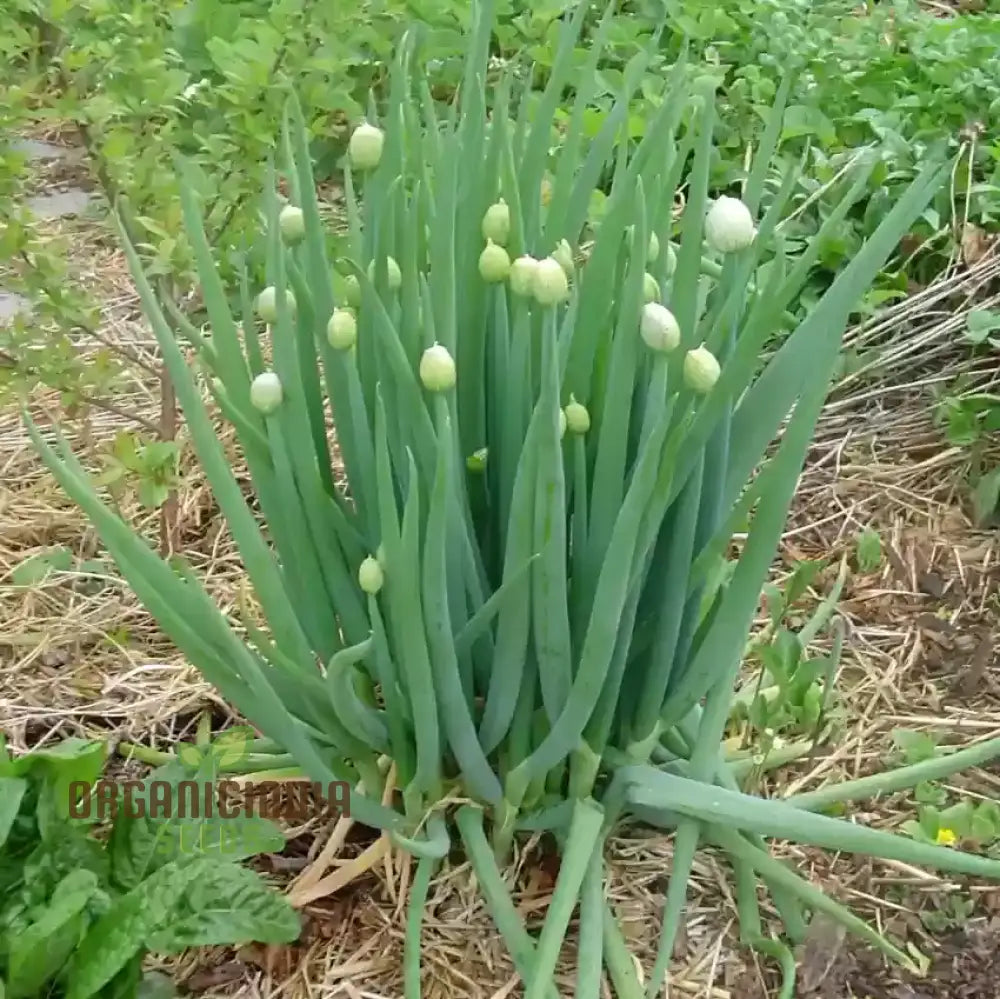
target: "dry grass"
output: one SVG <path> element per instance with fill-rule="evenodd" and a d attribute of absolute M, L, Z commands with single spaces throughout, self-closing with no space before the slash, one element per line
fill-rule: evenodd
<path fill-rule="evenodd" d="M 933 729 L 945 740 L 962 741 L 1000 733 L 995 663 L 998 559 L 996 534 L 972 529 L 964 509 L 965 452 L 946 447 L 930 419 L 929 389 L 949 381 L 960 364 L 981 388 L 996 381 L 995 365 L 970 366 L 956 339 L 966 308 L 993 295 L 1000 262 L 991 255 L 851 334 L 855 347 L 881 349 L 880 367 L 851 376 L 835 393 L 826 410 L 775 570 L 777 581 L 801 558 L 838 558 L 852 552 L 857 530 L 870 525 L 881 533 L 888 557 L 878 572 L 851 576 L 840 609 L 850 628 L 840 683 L 847 721 L 835 745 L 821 746 L 814 760 L 768 776 L 763 790 L 779 794 L 817 786 L 826 780 L 869 773 L 885 763 L 894 726 Z M 14 412 L 0 413 L 0 727 L 19 749 L 59 735 L 80 734 L 166 746 L 186 733 L 205 706 L 224 724 L 229 712 L 196 672 L 182 661 L 127 589 L 109 577 L 97 590 L 66 573 L 28 589 L 12 586 L 9 571 L 28 557 L 59 543 L 88 558 L 97 550 L 94 534 L 41 468 Z M 399 997 L 403 925 L 409 870 L 407 858 L 393 854 L 343 891 L 305 906 L 307 931 L 300 946 L 271 951 L 198 952 L 171 967 L 187 986 L 206 995 Z M 425 910 L 425 987 L 427 996 L 502 997 L 519 994 L 519 985 L 466 865 L 452 864 L 438 877 Z M 670 995 L 737 998 L 757 995 L 765 974 L 738 949 L 726 875 L 711 856 L 701 856 L 692 884 L 691 905 L 674 960 Z M 858 861 L 787 847 L 809 877 L 884 925 L 930 946 L 913 909 L 958 885 L 893 864 Z M 613 875 L 607 887 L 636 954 L 647 967 L 656 943 L 656 919 L 671 858 L 669 837 L 635 831 L 614 840 L 608 857 Z M 188 457 L 178 516 L 182 549 L 223 607 L 235 607 L 243 572 L 208 491 Z M 80 279 L 100 294 L 103 334 L 155 361 L 122 257 L 83 231 L 76 241 Z M 530 921 L 539 920 L 553 884 L 552 860 L 537 844 L 525 844 L 513 869 L 519 907 Z M 281 881 L 315 860 L 332 831 L 312 826 L 295 832 L 289 858 L 273 871 Z M 155 422 L 159 417 L 159 386 L 138 377 L 115 396 L 115 403 Z M 75 441 L 83 454 L 95 454 L 126 424 L 96 411 L 79 425 Z M 895 795 L 859 811 L 858 820 L 884 827 L 897 825 L 906 799 Z M 955 780 L 971 794 L 996 795 L 998 775 L 980 771 Z M 349 837 L 333 869 L 366 846 Z M 132 509 L 138 523 L 155 539 L 156 517 Z M 989 908 L 996 904 L 996 888 L 970 886 Z M 563 971 L 571 974 L 573 954 L 568 947 Z"/>

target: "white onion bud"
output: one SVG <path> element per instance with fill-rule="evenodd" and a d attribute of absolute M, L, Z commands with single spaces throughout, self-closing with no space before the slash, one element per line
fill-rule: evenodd
<path fill-rule="evenodd" d="M 270 415 L 280 406 L 283 400 L 283 391 L 281 382 L 277 374 L 272 371 L 265 371 L 255 377 L 250 386 L 250 401 L 255 409 L 265 415 Z"/>
<path fill-rule="evenodd" d="M 564 409 L 564 413 L 568 430 L 572 433 L 579 435 L 586 434 L 590 428 L 590 418 L 588 410 L 571 396 L 570 401 Z"/>
<path fill-rule="evenodd" d="M 558 414 L 559 434 L 560 441 L 565 436 L 568 426 L 568 419 L 565 410 L 560 409 Z"/>
<path fill-rule="evenodd" d="M 551 256 L 538 261 L 534 276 L 533 289 L 536 301 L 543 306 L 554 306 L 565 300 L 569 294 L 568 279 L 563 266 Z"/>
<path fill-rule="evenodd" d="M 659 284 L 654 276 L 647 272 L 644 274 L 643 287 L 643 296 L 646 303 L 656 302 L 660 297 L 660 289 Z"/>
<path fill-rule="evenodd" d="M 436 343 L 424 351 L 419 364 L 419 373 L 421 381 L 426 389 L 433 392 L 442 392 L 450 389 L 456 384 L 456 369 L 455 362 L 446 348 L 440 344 Z"/>
<path fill-rule="evenodd" d="M 386 263 L 387 283 L 390 291 L 396 291 L 401 287 L 402 281 L 402 276 L 398 263 L 390 256 L 386 256 Z M 367 273 L 370 281 L 374 283 L 376 279 L 376 264 L 374 260 L 370 262 Z"/>
<path fill-rule="evenodd" d="M 660 251 L 660 246 L 658 238 L 655 233 L 651 233 L 650 236 L 647 254 L 647 258 L 648 262 L 653 263 L 658 259 Z"/>
<path fill-rule="evenodd" d="M 489 239 L 479 258 L 479 272 L 484 281 L 491 283 L 497 283 L 505 281 L 511 269 L 510 258 L 506 250 L 491 239 Z"/>
<path fill-rule="evenodd" d="M 327 325 L 327 339 L 330 346 L 337 350 L 347 350 L 355 345 L 357 338 L 357 324 L 354 313 L 347 309 L 335 309 Z"/>
<path fill-rule="evenodd" d="M 552 259 L 556 260 L 564 272 L 568 280 L 572 278 L 575 272 L 575 264 L 572 250 L 567 241 L 563 238 L 552 252 Z"/>
<path fill-rule="evenodd" d="M 509 236 L 511 224 L 509 206 L 501 199 L 489 207 L 485 213 L 482 222 L 482 230 L 483 238 L 502 246 L 506 245 Z"/>
<path fill-rule="evenodd" d="M 278 315 L 276 300 L 276 290 L 273 286 L 269 286 L 260 293 L 257 300 L 257 312 L 261 319 L 268 324 L 272 324 L 277 321 Z M 294 314 L 296 307 L 296 301 L 292 292 L 286 288 L 285 294 L 286 300 L 290 312 Z"/>
<path fill-rule="evenodd" d="M 669 278 L 674 274 L 677 264 L 677 257 L 676 252 L 672 243 L 667 244 L 665 263 L 665 276 Z"/>
<path fill-rule="evenodd" d="M 716 384 L 721 372 L 719 362 L 711 352 L 702 345 L 687 353 L 684 360 L 683 371 L 685 382 L 693 391 L 702 394 L 706 393 Z"/>
<path fill-rule="evenodd" d="M 290 245 L 296 244 L 303 239 L 305 232 L 304 216 L 301 209 L 291 205 L 287 205 L 282 210 L 279 216 L 279 225 L 283 240 Z"/>
<path fill-rule="evenodd" d="M 368 555 L 361 563 L 358 573 L 358 581 L 362 590 L 369 595 L 374 595 L 378 593 L 384 584 L 384 572 L 378 558 Z"/>
<path fill-rule="evenodd" d="M 756 235 L 753 219 L 747 206 L 740 199 L 723 196 L 716 200 L 708 211 L 705 223 L 705 234 L 706 240 L 711 248 L 723 253 L 732 253 L 745 249 L 751 245 Z"/>
<path fill-rule="evenodd" d="M 513 261 L 509 275 L 509 283 L 512 293 L 521 297 L 533 296 L 535 276 L 539 262 L 531 256 L 525 255 Z"/>
<path fill-rule="evenodd" d="M 382 130 L 365 122 L 358 126 L 351 135 L 348 151 L 351 166 L 356 169 L 369 172 L 377 167 L 381 158 L 384 142 L 384 134 Z"/>
<path fill-rule="evenodd" d="M 657 302 L 649 302 L 643 308 L 640 326 L 641 337 L 651 350 L 667 353 L 673 350 L 680 344 L 681 334 L 678 322 L 669 309 Z"/>

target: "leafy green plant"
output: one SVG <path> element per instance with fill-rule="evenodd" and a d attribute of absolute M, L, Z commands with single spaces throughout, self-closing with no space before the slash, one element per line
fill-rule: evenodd
<path fill-rule="evenodd" d="M 946 438 L 951 445 L 969 449 L 969 468 L 968 480 L 974 521 L 981 526 L 991 523 L 1000 504 L 1000 470 L 986 454 L 987 447 L 1000 429 L 1000 396 L 993 393 L 969 390 L 967 377 L 960 376 L 946 390 L 938 392 L 934 408 L 934 421 L 937 426 L 943 427 Z"/>
<path fill-rule="evenodd" d="M 271 822 L 257 816 L 181 818 L 165 814 L 153 804 L 153 789 L 189 780 L 210 790 L 212 772 L 204 767 L 194 774 L 180 766 L 160 768 L 126 800 L 119 794 L 111 824 L 98 824 L 99 815 L 79 819 L 82 786 L 93 789 L 105 762 L 105 745 L 77 739 L 13 758 L 0 743 L 0 993 L 8 999 L 137 997 L 162 984 L 143 975 L 142 964 L 146 952 L 176 953 L 194 946 L 258 942 L 287 944 L 299 935 L 299 919 L 286 901 L 238 861 L 266 850 L 281 850 L 285 837 Z"/>
<path fill-rule="evenodd" d="M 803 939 L 808 912 L 822 912 L 907 964 L 908 954 L 771 856 L 764 836 L 994 877 L 998 863 L 814 813 L 936 772 L 939 760 L 775 802 L 745 792 L 720 751 L 748 634 L 854 306 L 949 172 L 940 160 L 923 168 L 824 295 L 766 358 L 762 349 L 801 294 L 826 242 L 862 195 L 874 164 L 864 159 L 818 235 L 791 261 L 777 233 L 796 175 L 769 182 L 790 85 L 780 87 L 738 198 L 708 197 L 716 134 L 715 80 L 678 62 L 641 141 L 621 142 L 651 52 L 630 62 L 602 128 L 586 142 L 587 113 L 613 15 L 596 27 L 581 65 L 576 47 L 590 4 L 563 19 L 543 92 L 533 95 L 514 72 L 490 78 L 492 3 L 475 3 L 459 99 L 440 114 L 406 37 L 390 80 L 388 104 L 352 133 L 345 183 L 349 236 L 344 259 L 332 260 L 310 160 L 308 124 L 294 99 L 276 141 L 291 205 L 281 203 L 277 173 L 270 172 L 260 207 L 268 226 L 259 243 L 267 288 L 244 273 L 235 317 L 205 231 L 197 184 L 181 184 L 181 204 L 212 330 L 211 339 L 159 301 L 123 226 L 123 243 L 202 464 L 245 563 L 259 606 L 244 608 L 245 641 L 190 570 L 163 561 L 104 502 L 64 440 L 52 447 L 24 414 L 41 457 L 88 516 L 135 591 L 180 649 L 261 732 L 285 749 L 314 781 L 349 780 L 353 819 L 384 831 L 418 858 L 406 935 L 405 995 L 419 996 L 421 922 L 427 887 L 455 828 L 531 999 L 554 996 L 553 972 L 573 910 L 580 907 L 579 997 L 599 996 L 603 964 L 622 999 L 659 992 L 678 930 L 698 846 L 720 847 L 733 866 L 743 940 L 780 960 L 785 998 L 794 994 L 793 944 Z M 627 815 L 677 832 L 658 956 L 643 988 L 604 892 L 603 838 Z M 514 907 L 500 867 L 518 833 L 550 829 L 563 852 L 559 877 L 540 935 L 531 937 Z M 235 428 L 267 535 L 241 490 L 206 403 L 206 390 Z M 784 939 L 765 937 L 758 907 L 758 876 L 783 917 Z M 581 81 L 563 134 L 553 136 L 553 114 L 571 80 Z M 349 494 L 337 484 L 326 420 L 329 405 Z M 953 755 L 948 767 L 1000 753 L 998 740 Z M 599 225 L 587 228 L 595 187 L 611 178 Z M 393 760 L 399 792 L 383 803 L 385 757 Z M 728 567 L 720 570 L 735 532 L 748 526 Z M 675 228 L 676 193 L 683 188 L 685 209 Z M 199 351 L 200 368 L 186 363 L 187 344 Z"/>
<path fill-rule="evenodd" d="M 833 703 L 834 681 L 841 653 L 842 633 L 838 628 L 830 654 L 808 656 L 808 648 L 829 625 L 846 578 L 846 562 L 830 593 L 803 623 L 795 606 L 827 566 L 826 561 L 803 561 L 797 564 L 783 587 L 768 583 L 764 588 L 769 620 L 763 632 L 750 643 L 745 658 L 752 667 L 759 665 L 757 675 L 735 692 L 729 722 L 741 733 L 732 740 L 748 745 L 754 732 L 763 733 L 773 745 L 775 734 L 780 738 L 807 735 L 817 738 L 822 725 L 833 723 L 836 713 Z"/>
<path fill-rule="evenodd" d="M 879 533 L 871 527 L 866 527 L 857 534 L 855 550 L 855 559 L 859 571 L 863 573 L 872 572 L 880 567 L 883 560 L 882 545 Z"/>

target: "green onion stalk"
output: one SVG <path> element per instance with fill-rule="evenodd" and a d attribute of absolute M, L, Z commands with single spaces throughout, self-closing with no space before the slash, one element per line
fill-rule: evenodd
<path fill-rule="evenodd" d="M 406 999 L 419 996 L 420 913 L 429 882 L 456 832 L 531 999 L 555 997 L 554 971 L 573 912 L 579 912 L 578 999 L 597 999 L 604 974 L 622 999 L 661 991 L 698 849 L 720 850 L 732 867 L 742 938 L 779 962 L 786 997 L 794 991 L 793 947 L 819 911 L 908 966 L 913 958 L 768 852 L 773 838 L 994 878 L 1000 863 L 822 815 L 837 803 L 915 784 L 927 774 L 918 766 L 777 801 L 746 793 L 722 743 L 751 624 L 855 305 L 949 173 L 943 160 L 922 170 L 822 297 L 776 346 L 827 240 L 863 193 L 874 159 L 860 161 L 842 198 L 797 258 L 787 259 L 775 230 L 795 189 L 796 171 L 773 172 L 790 80 L 780 86 L 739 195 L 710 198 L 717 82 L 678 60 L 638 142 L 629 139 L 629 111 L 655 47 L 628 63 L 615 101 L 593 135 L 590 109 L 612 20 L 610 7 L 582 55 L 577 47 L 589 3 L 565 18 L 544 92 L 535 95 L 514 75 L 486 85 L 494 4 L 476 2 L 464 79 L 451 106 L 437 105 L 416 65 L 415 37 L 401 45 L 387 98 L 352 135 L 345 168 L 348 238 L 339 255 L 320 214 L 303 115 L 290 97 L 261 210 L 266 224 L 232 300 L 215 267 L 194 182 L 182 185 L 183 213 L 212 333 L 210 340 L 157 296 L 121 226 L 121 239 L 203 468 L 240 553 L 255 598 L 230 622 L 191 570 L 164 560 L 104 502 L 62 437 L 51 445 L 24 413 L 36 447 L 67 493 L 83 508 L 134 591 L 179 649 L 267 741 L 312 779 L 364 786 L 351 800 L 351 815 L 419 857 L 406 940 Z M 625 820 L 674 830 L 674 854 L 656 963 L 641 983 L 605 894 L 604 840 Z M 515 836 L 549 829 L 564 854 L 559 876 L 541 932 L 527 932 L 502 871 Z M 244 495 L 213 422 L 215 406 L 233 424 L 254 496 Z M 941 774 L 1000 754 L 997 740 L 920 766 Z M 760 884 L 782 918 L 780 935 L 768 936 L 758 910 Z M 577 88 L 564 131 L 556 140 L 551 123 L 571 82 Z M 607 184 L 606 211 L 594 226 L 587 211 L 597 185 Z M 398 792 L 383 802 L 387 759 L 394 763 Z M 278 201 L 279 170 L 294 212 Z M 729 541 L 750 522 L 736 557 Z"/>

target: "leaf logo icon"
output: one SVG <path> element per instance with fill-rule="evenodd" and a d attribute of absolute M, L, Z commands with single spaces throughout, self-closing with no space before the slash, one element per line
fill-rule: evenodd
<path fill-rule="evenodd" d="M 247 756 L 251 733 L 243 729 L 234 729 L 222 734 L 212 748 L 212 753 L 221 768 L 229 767 L 241 761 Z"/>
<path fill-rule="evenodd" d="M 199 769 L 208 754 L 208 747 L 203 747 L 193 744 L 182 743 L 178 745 L 176 750 L 179 760 L 186 766 L 195 770 Z"/>

